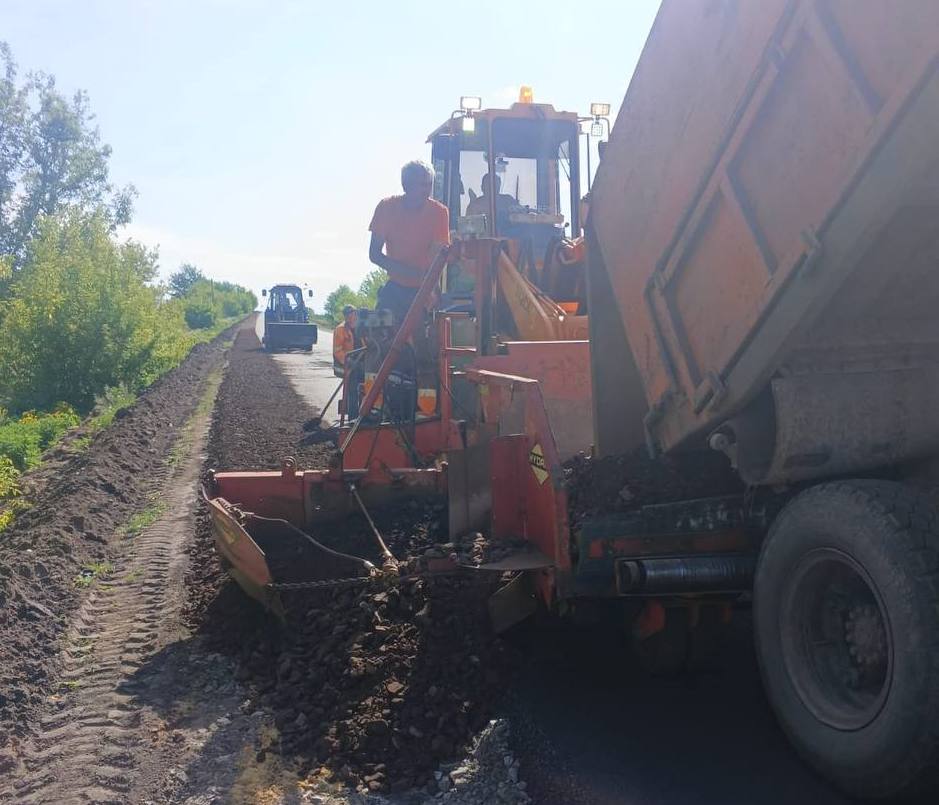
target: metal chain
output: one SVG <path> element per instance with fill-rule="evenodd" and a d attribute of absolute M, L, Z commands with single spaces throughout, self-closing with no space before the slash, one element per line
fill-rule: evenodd
<path fill-rule="evenodd" d="M 266 585 L 266 589 L 275 591 L 308 590 L 332 588 L 347 586 L 367 585 L 375 580 L 371 577 L 357 577 L 353 578 L 299 582 L 273 582 Z"/>

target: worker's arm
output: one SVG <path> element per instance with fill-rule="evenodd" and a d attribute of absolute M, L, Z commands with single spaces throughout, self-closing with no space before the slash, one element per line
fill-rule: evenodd
<path fill-rule="evenodd" d="M 371 262 L 389 272 L 402 276 L 410 277 L 419 282 L 423 277 L 424 272 L 418 269 L 390 258 L 383 251 L 385 239 L 373 232 L 371 236 L 369 251 L 369 258 Z"/>

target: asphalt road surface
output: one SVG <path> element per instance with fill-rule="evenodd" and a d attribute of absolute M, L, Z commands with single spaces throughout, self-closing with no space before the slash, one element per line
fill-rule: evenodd
<path fill-rule="evenodd" d="M 609 633 L 562 624 L 532 626 L 518 638 L 528 658 L 506 704 L 522 769 L 535 802 L 547 805 L 684 805 L 697 802 L 718 805 L 843 805 L 849 802 L 809 770 L 794 753 L 776 723 L 762 690 L 746 613 L 730 635 L 730 644 L 710 669 L 670 679 L 652 677 L 641 672 L 626 647 Z M 313 352 L 276 353 L 273 357 L 291 379 L 297 392 L 319 411 L 340 381 L 332 373 L 332 332 L 321 330 Z M 335 402 L 327 413 L 326 422 L 336 417 Z"/>
<path fill-rule="evenodd" d="M 327 412 L 321 410 L 338 386 L 340 379 L 334 375 L 332 361 L 332 331 L 319 327 L 318 332 L 318 342 L 310 353 L 300 350 L 274 353 L 273 358 L 290 379 L 297 393 L 324 417 L 323 428 L 338 420 L 338 398 L 333 400 Z M 259 340 L 263 334 L 263 316 L 258 316 L 256 328 Z"/>
<path fill-rule="evenodd" d="M 523 636 L 527 663 L 510 697 L 509 713 L 522 773 L 535 802 L 551 805 L 828 805 L 846 805 L 850 802 L 818 777 L 797 757 L 777 724 L 763 692 L 754 653 L 748 613 L 741 613 L 722 652 L 700 669 L 670 678 L 653 677 L 643 672 L 620 634 L 608 627 L 584 627 L 560 622 L 540 625 Z"/>

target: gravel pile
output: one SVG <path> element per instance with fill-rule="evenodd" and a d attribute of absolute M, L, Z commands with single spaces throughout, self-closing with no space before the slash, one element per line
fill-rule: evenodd
<path fill-rule="evenodd" d="M 434 773 L 439 792 L 432 801 L 440 801 L 457 805 L 486 805 L 490 803 L 523 804 L 531 802 L 526 783 L 519 777 L 519 762 L 509 750 L 510 725 L 505 719 L 498 719 L 490 722 L 475 740 L 465 759 L 458 764 L 443 767 Z"/>
<path fill-rule="evenodd" d="M 458 756 L 490 720 L 516 659 L 503 642 L 490 635 L 485 605 L 496 578 L 464 574 L 398 581 L 386 578 L 357 588 L 308 595 L 294 594 L 284 600 L 291 618 L 285 629 L 268 639 L 243 639 L 237 648 L 240 664 L 239 679 L 254 684 L 258 704 L 272 713 L 281 738 L 276 750 L 293 760 L 303 777 L 341 782 L 358 791 L 401 793 L 418 787 L 436 793 L 439 781 L 433 774 L 440 764 Z"/>
<path fill-rule="evenodd" d="M 235 660 L 237 681 L 248 692 L 247 711 L 264 713 L 274 726 L 272 737 L 254 747 L 260 765 L 274 757 L 293 770 L 309 802 L 421 802 L 449 795 L 453 802 L 525 802 L 527 795 L 512 781 L 518 766 L 505 764 L 505 728 L 489 724 L 519 662 L 512 648 L 490 632 L 486 601 L 502 580 L 499 574 L 462 571 L 420 579 L 406 577 L 431 559 L 444 557 L 475 565 L 503 555 L 506 546 L 493 546 L 475 535 L 460 543 L 448 543 L 444 503 L 411 501 L 393 508 L 370 512 L 392 553 L 401 561 L 403 578 L 382 578 L 352 587 L 283 594 L 289 621 L 283 625 L 246 597 L 220 572 L 208 523 L 203 517 L 192 553 L 189 620 L 213 649 Z M 277 465 L 283 455 L 299 455 L 303 467 L 325 468 L 334 455 L 331 441 L 312 441 L 308 421 L 314 413 L 283 382 L 276 364 L 244 333 L 232 352 L 230 369 L 219 393 L 206 468 L 254 470 Z M 363 517 L 353 516 L 315 536 L 324 544 L 381 563 L 370 528 Z M 476 799 L 452 799 L 463 790 L 481 792 Z M 502 800 L 490 798 L 491 791 L 502 791 Z"/>
<path fill-rule="evenodd" d="M 505 719 L 494 719 L 488 723 L 473 741 L 467 753 L 460 761 L 441 765 L 433 774 L 434 784 L 428 784 L 427 790 L 385 796 L 368 792 L 343 790 L 324 779 L 314 779 L 306 782 L 300 801 L 309 805 L 429 805 L 446 802 L 452 805 L 525 805 L 533 801 L 527 791 L 527 784 L 519 777 L 519 763 L 509 749 L 510 727 Z M 187 800 L 187 805 L 204 805 L 195 800 Z"/>

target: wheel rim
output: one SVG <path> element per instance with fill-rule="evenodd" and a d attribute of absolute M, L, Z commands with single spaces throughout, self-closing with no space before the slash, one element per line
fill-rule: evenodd
<path fill-rule="evenodd" d="M 849 555 L 836 549 L 826 548 L 810 552 L 802 558 L 785 584 L 780 619 L 784 661 L 790 680 L 806 708 L 819 720 L 838 730 L 858 730 L 870 723 L 882 709 L 890 687 L 893 667 L 893 649 L 890 626 L 879 591 L 865 570 Z"/>

